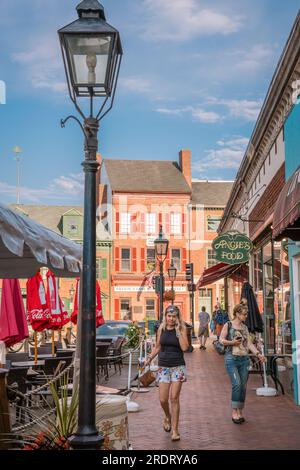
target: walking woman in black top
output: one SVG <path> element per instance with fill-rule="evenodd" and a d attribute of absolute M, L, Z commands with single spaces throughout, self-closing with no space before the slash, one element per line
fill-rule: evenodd
<path fill-rule="evenodd" d="M 184 356 L 183 352 L 189 348 L 186 328 L 181 316 L 179 308 L 175 306 L 171 305 L 166 309 L 163 321 L 158 330 L 157 337 L 156 346 L 144 365 L 149 365 L 158 353 L 158 366 L 157 381 L 159 385 L 159 392 L 160 402 L 165 415 L 163 425 L 164 430 L 169 433 L 172 429 L 172 441 L 176 441 L 180 440 L 180 435 L 178 430 L 180 407 L 179 401 L 182 383 L 186 381 L 186 372 Z M 171 403 L 171 411 L 170 413 L 169 399 Z"/>

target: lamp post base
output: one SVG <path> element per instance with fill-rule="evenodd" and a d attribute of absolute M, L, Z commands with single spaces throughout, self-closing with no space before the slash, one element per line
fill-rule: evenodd
<path fill-rule="evenodd" d="M 97 432 L 93 434 L 75 434 L 70 437 L 68 441 L 73 451 L 74 450 L 100 450 L 100 449 L 104 442 L 104 437 L 100 434 Z"/>

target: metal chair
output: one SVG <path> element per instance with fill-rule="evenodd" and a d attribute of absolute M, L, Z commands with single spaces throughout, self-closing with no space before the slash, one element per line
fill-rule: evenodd
<path fill-rule="evenodd" d="M 107 359 L 108 353 L 109 345 L 105 345 L 97 344 L 96 350 L 97 374 L 98 381 L 100 381 L 100 376 L 103 371 L 105 378 L 105 380 L 108 380 L 109 376 L 108 369 L 108 365 L 109 359 Z"/>

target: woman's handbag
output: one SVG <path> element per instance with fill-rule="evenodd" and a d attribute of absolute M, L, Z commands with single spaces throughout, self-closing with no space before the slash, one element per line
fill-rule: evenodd
<path fill-rule="evenodd" d="M 219 340 L 217 340 L 213 342 L 213 345 L 215 349 L 218 353 L 218 354 L 223 355 L 226 353 L 227 347 L 228 346 L 224 346 Z M 231 326 L 231 322 L 228 322 L 228 333 L 226 339 L 228 339 L 229 333 Z"/>
<path fill-rule="evenodd" d="M 151 368 L 145 367 L 147 368 L 141 368 L 139 374 L 139 381 L 144 387 L 148 387 L 150 385 L 156 380 L 156 376 L 155 375 L 150 369 Z"/>

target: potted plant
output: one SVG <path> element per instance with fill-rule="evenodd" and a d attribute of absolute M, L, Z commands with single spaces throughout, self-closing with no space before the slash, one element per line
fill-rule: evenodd
<path fill-rule="evenodd" d="M 125 335 L 125 342 L 123 346 L 122 347 L 122 354 L 124 354 L 128 353 L 132 350 L 132 364 L 138 364 L 138 361 L 140 353 L 138 346 L 140 342 L 140 338 L 141 334 L 140 329 L 136 323 L 132 323 L 128 328 Z M 123 358 L 123 363 L 128 365 L 129 361 L 129 354 Z"/>

